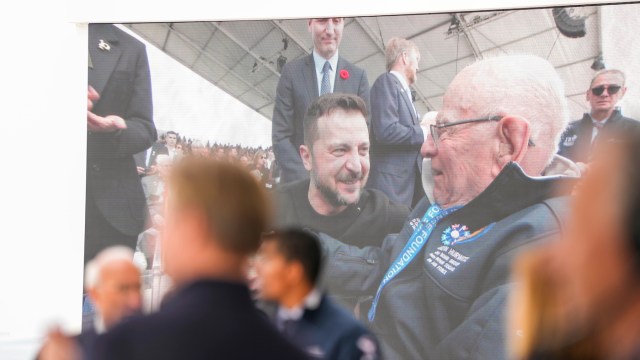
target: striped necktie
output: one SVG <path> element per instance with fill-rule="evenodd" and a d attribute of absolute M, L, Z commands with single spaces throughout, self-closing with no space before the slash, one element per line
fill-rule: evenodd
<path fill-rule="evenodd" d="M 331 93 L 331 87 L 329 75 L 331 68 L 329 61 L 326 61 L 322 69 L 323 76 L 322 76 L 320 96 L 321 94 L 321 96 L 328 93 Z"/>

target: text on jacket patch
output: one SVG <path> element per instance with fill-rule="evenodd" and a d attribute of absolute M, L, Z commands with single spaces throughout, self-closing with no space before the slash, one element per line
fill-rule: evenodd
<path fill-rule="evenodd" d="M 448 246 L 439 246 L 435 252 L 428 253 L 426 257 L 426 261 L 442 274 L 445 275 L 449 272 L 452 272 L 456 270 L 458 266 L 468 261 L 469 257 L 464 255 Z"/>

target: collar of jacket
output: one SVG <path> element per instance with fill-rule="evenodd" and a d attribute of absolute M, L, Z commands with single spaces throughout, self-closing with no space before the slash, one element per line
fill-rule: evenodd
<path fill-rule="evenodd" d="M 607 124 L 614 122 L 618 120 L 622 117 L 621 112 L 619 108 L 615 108 L 607 120 Z M 587 122 L 590 126 L 594 120 L 592 118 L 589 112 L 585 113 L 584 114 L 582 120 L 583 122 Z"/>
<path fill-rule="evenodd" d="M 552 176 L 528 177 L 517 163 L 513 162 L 507 164 L 489 186 L 479 195 L 459 210 L 444 219 L 447 224 L 463 223 L 473 229 L 478 229 L 504 218 L 521 210 L 555 197 L 569 195 L 577 178 L 557 175 Z"/>
<path fill-rule="evenodd" d="M 176 289 L 174 293 L 168 293 L 161 306 L 162 310 L 176 309 L 182 311 L 187 306 L 197 304 L 209 304 L 216 307 L 224 308 L 224 306 L 242 307 L 250 308 L 254 305 L 247 285 L 239 282 L 234 282 L 222 280 L 208 279 L 200 279 L 184 285 Z"/>
<path fill-rule="evenodd" d="M 98 33 L 102 35 L 100 36 L 107 42 L 112 44 L 117 43 L 119 43 L 119 38 L 117 32 L 117 28 L 115 25 L 109 24 L 91 24 L 92 27 L 98 28 L 100 29 Z"/>

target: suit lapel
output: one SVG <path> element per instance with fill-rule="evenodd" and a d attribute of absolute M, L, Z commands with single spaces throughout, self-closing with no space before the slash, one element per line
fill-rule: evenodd
<path fill-rule="evenodd" d="M 339 74 L 340 70 L 344 69 L 346 64 L 344 60 L 339 55 L 338 59 L 334 73 L 334 93 L 349 93 L 348 89 L 345 88 L 347 84 L 345 83 L 349 80 L 340 78 Z"/>
<path fill-rule="evenodd" d="M 389 73 L 389 76 L 392 76 L 398 88 L 402 95 L 402 97 L 411 115 L 412 120 L 414 124 L 417 124 L 417 116 L 414 110 L 414 106 L 412 104 L 411 97 L 410 99 L 411 94 L 406 91 L 400 82 L 394 74 Z"/>
<path fill-rule="evenodd" d="M 112 73 L 120 58 L 122 51 L 118 45 L 119 41 L 112 25 L 102 24 L 90 24 L 89 41 L 88 47 L 90 56 L 92 61 L 93 67 L 88 69 L 88 83 L 101 95 Z M 97 47 L 101 39 L 110 45 L 110 50 L 102 50 Z"/>
<path fill-rule="evenodd" d="M 317 77 L 315 71 L 315 65 L 313 59 L 313 55 L 311 54 L 305 59 L 305 65 L 306 69 L 302 72 L 303 78 L 303 82 L 305 83 L 308 96 L 310 103 L 316 98 L 319 97 L 317 85 Z"/>

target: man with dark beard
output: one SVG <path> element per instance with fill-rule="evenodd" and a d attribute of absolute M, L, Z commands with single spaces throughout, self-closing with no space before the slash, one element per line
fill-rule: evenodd
<path fill-rule="evenodd" d="M 277 214 L 277 225 L 281 227 L 299 227 L 340 240 L 341 242 L 360 247 L 381 245 L 386 234 L 398 233 L 409 210 L 406 206 L 393 203 L 379 190 L 365 188 L 369 173 L 369 132 L 366 121 L 367 109 L 364 101 L 357 96 L 348 94 L 328 94 L 320 97 L 311 104 L 304 119 L 304 143 L 299 150 L 304 166 L 310 173 L 310 179 L 302 180 L 280 187 L 276 192 Z M 349 306 L 355 305 L 355 299 L 346 301 Z M 345 255 L 345 261 L 350 261 L 349 256 Z"/>

